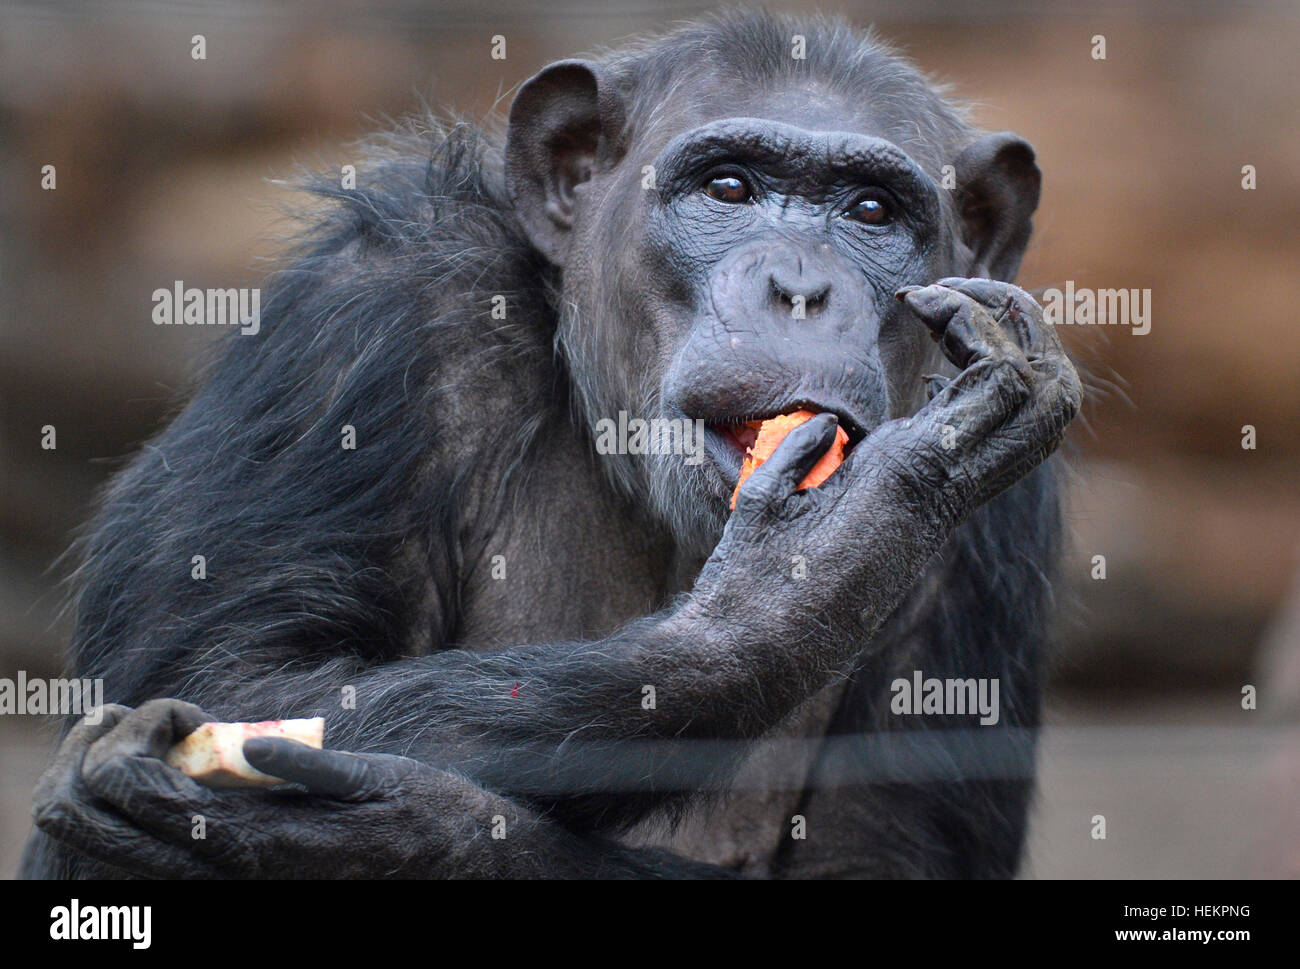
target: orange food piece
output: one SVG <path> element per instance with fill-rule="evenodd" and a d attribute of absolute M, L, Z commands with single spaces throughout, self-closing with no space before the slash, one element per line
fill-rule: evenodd
<path fill-rule="evenodd" d="M 743 463 L 736 488 L 732 496 L 730 507 L 734 510 L 740 488 L 752 473 L 771 456 L 779 445 L 791 431 L 816 416 L 816 412 L 799 410 L 758 423 L 753 421 L 750 426 L 758 426 L 758 436 Z M 834 441 L 798 486 L 798 491 L 819 486 L 844 462 L 844 449 L 850 440 L 843 427 L 837 427 Z"/>

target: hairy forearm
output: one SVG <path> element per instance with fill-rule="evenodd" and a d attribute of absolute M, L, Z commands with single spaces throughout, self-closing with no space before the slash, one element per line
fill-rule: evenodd
<path fill-rule="evenodd" d="M 589 642 L 524 645 L 486 653 L 457 649 L 357 670 L 340 663 L 300 670 L 288 669 L 261 677 L 240 693 L 239 704 L 253 716 L 267 716 L 258 699 L 279 715 L 315 713 L 327 717 L 327 744 L 341 749 L 396 753 L 460 772 L 488 788 L 549 807 L 562 818 L 584 825 L 624 822 L 646 812 L 670 796 L 712 785 L 740 758 L 745 745 L 802 698 L 802 687 L 782 670 L 778 685 L 744 653 L 744 644 L 717 637 L 676 610 L 637 621 L 605 639 Z"/>
<path fill-rule="evenodd" d="M 369 667 L 342 658 L 248 672 L 232 685 L 229 675 L 214 678 L 222 687 L 207 696 L 200 686 L 177 693 L 224 719 L 319 715 L 327 718 L 326 745 L 335 749 L 400 754 L 461 773 L 487 788 L 545 808 L 560 820 L 581 828 L 624 825 L 675 797 L 720 784 L 754 739 L 822 684 L 821 661 L 808 668 L 807 647 L 725 631 L 687 599 L 673 609 L 636 621 L 600 641 L 524 645 L 488 652 L 454 649 Z"/>

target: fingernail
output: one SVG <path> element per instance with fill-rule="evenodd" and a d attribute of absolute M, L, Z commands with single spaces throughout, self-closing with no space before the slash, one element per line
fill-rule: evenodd
<path fill-rule="evenodd" d="M 947 292 L 936 286 L 931 287 L 920 287 L 907 293 L 903 301 L 915 311 L 923 315 L 935 313 L 947 299 Z"/>
<path fill-rule="evenodd" d="M 911 285 L 909 286 L 903 287 L 896 291 L 895 296 L 896 299 L 901 302 L 911 293 L 923 288 L 917 285 Z"/>

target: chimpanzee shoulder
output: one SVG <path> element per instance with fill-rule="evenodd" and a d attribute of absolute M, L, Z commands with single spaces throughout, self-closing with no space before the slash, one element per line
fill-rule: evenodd
<path fill-rule="evenodd" d="M 526 455 L 545 415 L 562 411 L 543 268 L 518 229 L 501 185 L 499 145 L 482 128 L 425 117 L 379 139 L 366 148 L 353 189 L 319 177 L 305 184 L 314 199 L 298 250 L 268 284 L 259 333 L 218 338 L 193 399 L 111 484 L 77 549 L 83 562 L 73 578 L 78 616 L 72 656 L 79 676 L 104 676 L 115 702 L 133 703 L 166 692 L 195 697 L 220 712 L 231 695 L 230 678 L 272 660 L 306 659 L 320 651 L 366 660 L 385 655 L 428 647 L 456 625 L 455 534 L 467 501 L 481 497 L 467 479 L 485 469 L 473 454 Z M 507 405 L 533 415 L 530 421 L 505 420 Z M 472 411 L 475 442 L 458 433 Z M 194 578 L 193 557 L 204 556 L 204 579 Z M 287 612 L 299 618 L 291 627 L 273 620 Z M 210 695 L 203 683 L 225 683 Z"/>

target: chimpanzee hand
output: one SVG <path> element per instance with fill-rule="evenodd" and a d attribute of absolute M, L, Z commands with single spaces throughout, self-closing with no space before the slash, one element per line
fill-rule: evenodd
<path fill-rule="evenodd" d="M 945 354 L 962 371 L 912 417 L 884 422 L 856 446 L 842 467 L 817 489 L 795 491 L 798 483 L 831 443 L 835 420 L 824 413 L 792 431 L 773 454 L 743 485 L 723 538 L 696 585 L 696 595 L 706 613 L 725 616 L 729 625 L 747 626 L 752 638 L 774 628 L 788 642 L 805 638 L 843 640 L 846 625 L 860 619 L 873 628 L 893 608 L 902 592 L 917 578 L 925 561 L 972 510 L 1019 480 L 1055 450 L 1082 400 L 1078 376 L 1034 299 L 1014 285 L 993 280 L 948 278 L 930 286 L 905 288 L 898 295 L 934 334 Z M 802 558 L 803 582 L 791 583 L 791 562 Z M 819 626 L 831 636 L 817 637 Z"/>
<path fill-rule="evenodd" d="M 889 454 L 897 464 L 899 452 L 907 456 L 901 473 L 926 490 L 940 494 L 958 519 L 1016 482 L 1055 451 L 1082 401 L 1079 377 L 1037 302 L 1018 286 L 997 280 L 953 278 L 924 287 L 908 287 L 897 294 L 930 330 L 948 358 L 962 371 L 911 419 L 885 424 L 872 442 L 880 455 Z"/>
<path fill-rule="evenodd" d="M 35 791 L 35 824 L 52 837 L 88 855 L 139 876 L 179 878 L 250 877 L 420 877 L 519 874 L 522 843 L 536 823 L 525 810 L 462 779 L 405 757 L 321 751 L 284 739 L 246 740 L 244 755 L 257 769 L 304 786 L 308 791 L 214 790 L 203 786 L 162 761 L 168 748 L 211 717 L 194 705 L 175 700 L 153 700 L 136 709 L 106 705 L 98 725 L 83 720 L 71 730 Z M 495 821 L 505 838 L 488 837 Z"/>

